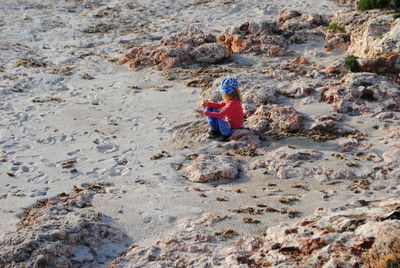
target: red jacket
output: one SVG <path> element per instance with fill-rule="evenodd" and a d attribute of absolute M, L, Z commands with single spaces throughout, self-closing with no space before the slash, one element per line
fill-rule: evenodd
<path fill-rule="evenodd" d="M 225 108 L 223 109 L 218 112 L 212 112 L 206 111 L 203 113 L 207 116 L 216 117 L 214 118 L 222 119 L 226 116 L 226 120 L 230 123 L 232 128 L 237 129 L 237 128 L 241 128 L 243 124 L 243 109 L 240 101 L 236 100 L 232 100 L 227 103 L 223 102 L 208 102 L 208 103 L 207 107 L 219 109 L 223 107 Z"/>

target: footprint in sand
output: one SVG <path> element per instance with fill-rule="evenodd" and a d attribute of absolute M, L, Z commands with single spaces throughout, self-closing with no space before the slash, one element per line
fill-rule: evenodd
<path fill-rule="evenodd" d="M 112 153 L 118 151 L 118 146 L 112 143 L 110 143 L 106 144 L 99 145 L 96 147 L 97 151 L 99 151 L 101 153 Z"/>
<path fill-rule="evenodd" d="M 54 144 L 56 143 L 56 139 L 55 138 L 50 136 L 50 137 L 45 138 L 41 139 L 37 139 L 36 142 L 42 144 Z"/>
<path fill-rule="evenodd" d="M 27 178 L 27 182 L 30 183 L 40 183 L 38 182 L 47 183 L 48 181 L 48 177 L 47 175 L 43 173 L 38 173 L 40 174 Z"/>
<path fill-rule="evenodd" d="M 71 156 L 76 154 L 80 152 L 80 149 L 78 149 L 67 153 L 67 155 Z"/>
<path fill-rule="evenodd" d="M 97 138 L 93 140 L 93 143 L 97 144 L 96 148 L 98 152 L 102 153 L 106 153 L 106 154 L 115 152 L 119 150 L 119 146 L 109 140 L 109 138 Z"/>
<path fill-rule="evenodd" d="M 32 197 L 44 196 L 48 194 L 47 193 L 49 189 L 49 187 L 41 187 L 43 188 L 33 190 L 31 196 Z"/>

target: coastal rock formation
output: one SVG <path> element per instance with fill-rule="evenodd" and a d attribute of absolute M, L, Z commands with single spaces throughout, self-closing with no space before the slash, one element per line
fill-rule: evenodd
<path fill-rule="evenodd" d="M 376 17 L 369 17 L 366 23 L 361 24 L 357 30 L 351 32 L 351 43 L 348 49 L 348 53 L 364 58 L 383 56 L 388 56 L 395 53 L 400 54 L 400 21 L 393 18 L 393 15 L 381 12 L 376 14 Z"/>
<path fill-rule="evenodd" d="M 348 54 L 354 55 L 360 58 L 360 66 L 362 71 L 381 73 L 386 72 L 398 72 L 400 69 L 400 20 L 395 19 L 391 11 L 374 9 L 362 12 L 347 10 L 337 12 L 334 17 L 330 20 L 330 23 L 342 26 L 350 36 L 351 41 L 347 50 Z"/>
<path fill-rule="evenodd" d="M 124 64 L 128 62 L 132 68 L 151 66 L 156 66 L 160 70 L 196 63 L 214 63 L 226 58 L 229 56 L 229 52 L 225 49 L 223 45 L 216 43 L 216 37 L 211 34 L 205 34 L 200 30 L 194 27 L 191 27 L 186 30 L 170 37 L 162 39 L 158 45 L 138 47 L 133 48 L 117 62 L 120 64 Z"/>
<path fill-rule="evenodd" d="M 301 98 L 306 97 L 311 95 L 315 92 L 315 88 L 322 86 L 322 81 L 318 79 L 311 79 L 299 78 L 291 83 L 280 87 L 279 91 L 282 95 L 295 98 Z"/>
<path fill-rule="evenodd" d="M 399 238 L 398 201 L 389 201 L 375 205 L 370 205 L 366 201 L 353 205 L 344 206 L 334 209 L 319 209 L 309 216 L 294 225 L 288 225 L 284 224 L 268 228 L 262 237 L 242 237 L 229 245 L 217 244 L 218 240 L 234 238 L 234 230 L 229 230 L 219 233 L 212 233 L 197 229 L 201 224 L 194 229 L 191 223 L 183 231 L 169 235 L 150 246 L 141 246 L 132 248 L 129 252 L 114 261 L 109 267 L 114 268 L 132 267 L 132 265 L 154 267 L 187 267 L 208 266 L 235 267 L 324 267 L 364 267 L 373 268 L 382 263 L 384 267 L 399 256 L 400 249 Z"/>
<path fill-rule="evenodd" d="M 399 110 L 400 96 L 400 86 L 374 74 L 368 73 L 349 73 L 338 83 L 327 83 L 321 91 L 321 101 L 331 104 L 337 112 L 342 113 L 352 112 L 357 114 L 360 113 L 370 113 L 382 110 L 390 110 L 395 111 Z"/>
<path fill-rule="evenodd" d="M 233 230 L 229 229 L 224 231 L 219 234 L 206 232 L 200 229 L 205 226 L 211 226 L 224 219 L 222 217 L 210 214 L 206 214 L 202 218 L 186 223 L 183 231 L 166 236 L 150 246 L 144 246 L 134 247 L 128 252 L 122 256 L 114 260 L 109 266 L 109 268 L 140 267 L 214 267 L 218 266 L 233 267 L 237 267 L 241 262 L 237 260 L 241 255 L 235 247 L 227 248 L 218 243 L 221 240 L 229 239 L 237 235 Z"/>
<path fill-rule="evenodd" d="M 365 72 L 382 73 L 395 73 L 399 71 L 400 69 L 400 54 L 396 54 L 398 55 L 384 56 L 380 56 L 376 58 L 368 58 L 360 59 L 358 60 L 360 67 L 361 71 Z"/>
<path fill-rule="evenodd" d="M 311 29 L 323 25 L 327 25 L 328 21 L 328 16 L 324 16 L 317 14 L 300 13 L 300 12 L 293 10 L 288 10 L 284 9 L 279 11 L 278 15 L 276 20 L 281 29 L 292 31 L 304 30 L 305 29 Z"/>
<path fill-rule="evenodd" d="M 281 179 L 298 178 L 303 178 L 307 177 L 312 176 L 318 173 L 315 167 L 309 166 L 302 166 L 303 162 L 308 162 L 320 159 L 324 155 L 320 152 L 315 150 L 304 150 L 294 149 L 287 147 L 282 147 L 278 149 L 270 152 L 269 152 L 262 157 L 254 161 L 249 164 L 249 169 L 257 169 L 261 168 L 265 169 L 267 173 L 275 174 L 277 178 Z"/>
<path fill-rule="evenodd" d="M 323 35 L 321 31 L 308 31 L 319 26 L 327 25 L 328 21 L 328 17 L 317 14 L 299 13 L 297 10 L 280 10 L 275 22 L 263 22 L 260 24 L 253 22 L 247 22 L 239 26 L 226 29 L 218 36 L 218 41 L 223 44 L 231 51 L 235 53 L 249 52 L 264 53 L 270 56 L 288 56 L 294 53 L 287 50 L 290 43 L 301 43 L 307 40 L 309 34 Z"/>
<path fill-rule="evenodd" d="M 289 44 L 287 39 L 282 34 L 282 32 L 276 24 L 272 22 L 264 22 L 260 25 L 253 22 L 246 22 L 238 27 L 234 27 L 226 29 L 218 36 L 218 41 L 226 46 L 231 51 L 235 53 L 248 52 L 265 53 L 270 56 L 282 56 L 287 55 L 286 49 Z"/>
<path fill-rule="evenodd" d="M 398 241 L 399 237 L 389 236 L 387 230 L 397 230 L 400 226 L 399 220 L 394 217 L 399 205 L 398 201 L 392 201 L 373 206 L 352 208 L 351 206 L 330 210 L 326 209 L 320 209 L 294 226 L 283 226 L 271 227 L 266 231 L 263 245 L 250 258 L 261 267 L 274 265 L 285 264 L 285 267 L 314 266 L 327 267 L 331 266 L 338 267 L 374 267 L 381 260 L 378 252 L 383 255 L 396 254 L 390 257 L 393 261 L 398 256 L 399 248 L 387 247 L 382 251 L 375 251 L 379 245 L 388 245 L 393 241 Z M 397 242 L 391 245 L 399 245 Z"/>
<path fill-rule="evenodd" d="M 382 155 L 385 164 L 381 167 L 382 174 L 386 177 L 398 179 L 400 178 L 400 131 L 399 127 L 394 129 L 391 129 L 387 135 L 380 140 L 381 144 L 386 145 L 387 149 Z"/>
<path fill-rule="evenodd" d="M 325 116 L 318 116 L 308 121 L 303 128 L 303 133 L 310 135 L 315 135 L 336 136 L 347 135 L 355 132 L 355 129 L 346 128 L 343 123 L 343 118 L 340 114 L 336 113 L 332 113 Z"/>
<path fill-rule="evenodd" d="M 90 206 L 93 195 L 97 193 L 105 193 L 103 184 L 88 185 L 83 188 L 74 188 L 70 194 L 63 193 L 56 196 L 39 202 L 26 210 L 20 221 L 20 227 L 17 231 L 6 234 L 0 238 L 0 267 L 71 267 L 97 263 L 107 263 L 125 250 L 119 244 L 127 240 L 125 235 L 119 230 L 107 223 L 104 215 L 92 210 L 84 209 Z M 103 249 L 115 247 L 115 250 L 104 254 Z"/>
<path fill-rule="evenodd" d="M 294 132 L 298 131 L 303 127 L 304 121 L 304 116 L 296 111 L 293 107 L 287 106 L 279 106 L 275 105 L 270 108 L 267 115 L 271 123 L 271 128 L 272 128 L 280 132 Z"/>
<path fill-rule="evenodd" d="M 258 132 L 263 137 L 267 136 L 270 134 L 277 134 L 300 133 L 306 121 L 306 117 L 298 112 L 292 107 L 288 106 L 270 105 L 259 105 L 253 114 L 247 118 L 247 125 L 252 129 Z"/>
<path fill-rule="evenodd" d="M 193 160 L 185 169 L 185 175 L 190 181 L 194 182 L 198 182 L 202 183 L 209 182 L 221 179 L 233 179 L 237 177 L 239 173 L 239 166 L 238 162 L 229 157 L 225 156 L 215 155 L 208 155 L 202 154 Z"/>

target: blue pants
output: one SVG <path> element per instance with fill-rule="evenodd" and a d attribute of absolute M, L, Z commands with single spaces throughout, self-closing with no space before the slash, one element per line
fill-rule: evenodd
<path fill-rule="evenodd" d="M 208 116 L 208 121 L 212 132 L 220 133 L 225 136 L 229 136 L 233 133 L 233 129 L 231 127 L 229 122 L 221 119 L 216 119 L 218 118 Z M 219 110 L 215 108 L 208 108 L 208 107 L 204 110 L 212 112 L 219 112 Z"/>

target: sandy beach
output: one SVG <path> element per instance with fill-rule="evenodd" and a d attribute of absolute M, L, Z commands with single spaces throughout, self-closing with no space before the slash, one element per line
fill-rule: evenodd
<path fill-rule="evenodd" d="M 354 5 L 325 0 L 289 1 L 232 0 L 146 1 L 118 0 L 8 1 L 0 0 L 0 216 L 0 267 L 370 267 L 369 250 L 386 241 L 379 235 L 390 233 L 398 227 L 399 187 L 400 105 L 400 21 L 392 16 L 393 11 L 373 11 L 355 15 Z M 226 77 L 237 77 L 244 98 L 245 126 L 226 142 L 207 138 L 207 118 L 194 114 L 204 100 L 217 100 L 219 82 Z M 359 56 L 361 72 L 350 72 L 344 68 L 344 58 L 349 54 Z M 379 33 L 365 37 L 379 22 Z M 343 31 L 328 29 L 334 23 L 343 26 Z M 345 223 L 357 215 L 363 221 Z M 320 242 L 307 244 L 310 237 Z"/>

